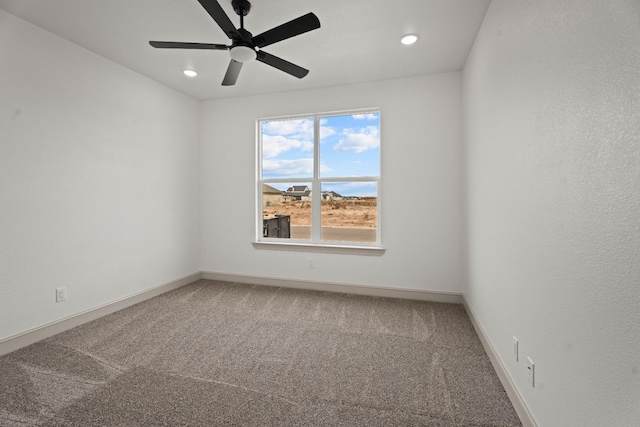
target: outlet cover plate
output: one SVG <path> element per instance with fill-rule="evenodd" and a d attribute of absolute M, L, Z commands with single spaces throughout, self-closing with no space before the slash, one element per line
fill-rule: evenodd
<path fill-rule="evenodd" d="M 66 287 L 56 288 L 56 302 L 61 302 L 65 300 L 66 300 Z"/>
<path fill-rule="evenodd" d="M 532 387 L 535 387 L 535 365 L 531 358 L 527 357 L 527 378 Z"/>

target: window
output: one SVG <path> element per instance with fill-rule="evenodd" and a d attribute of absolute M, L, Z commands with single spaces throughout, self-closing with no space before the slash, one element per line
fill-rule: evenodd
<path fill-rule="evenodd" d="M 380 154 L 380 112 L 376 110 L 360 111 L 258 120 L 258 241 L 322 244 L 356 244 L 360 246 L 380 246 L 380 181 L 381 177 Z"/>

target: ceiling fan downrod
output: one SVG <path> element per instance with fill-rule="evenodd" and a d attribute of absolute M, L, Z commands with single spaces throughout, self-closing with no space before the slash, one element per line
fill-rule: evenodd
<path fill-rule="evenodd" d="M 244 16 L 248 15 L 250 11 L 251 7 L 251 3 L 247 0 L 232 0 L 232 6 L 236 14 L 240 15 L 240 28 L 244 29 Z"/>

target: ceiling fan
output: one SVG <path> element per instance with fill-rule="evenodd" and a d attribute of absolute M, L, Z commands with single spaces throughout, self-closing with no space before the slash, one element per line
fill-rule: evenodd
<path fill-rule="evenodd" d="M 231 60 L 222 83 L 223 86 L 235 85 L 243 63 L 257 60 L 299 78 L 305 77 L 310 71 L 261 50 L 262 48 L 283 40 L 302 34 L 320 27 L 320 22 L 316 15 L 312 13 L 307 14 L 255 36 L 244 28 L 244 18 L 249 12 L 252 4 L 247 0 L 232 0 L 233 9 L 240 17 L 240 29 L 235 27 L 220 5 L 217 0 L 197 0 L 231 40 L 231 45 L 203 43 L 154 41 L 148 43 L 155 48 L 229 50 Z"/>

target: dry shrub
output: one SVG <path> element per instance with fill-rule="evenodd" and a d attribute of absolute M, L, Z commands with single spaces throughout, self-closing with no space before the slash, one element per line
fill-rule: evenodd
<path fill-rule="evenodd" d="M 334 210 L 337 209 L 346 209 L 346 203 L 343 201 L 333 200 L 329 200 L 329 201 L 322 202 L 327 206 Z"/>

